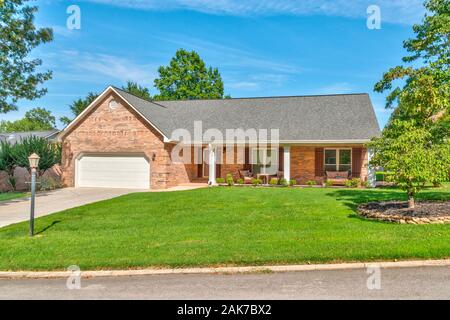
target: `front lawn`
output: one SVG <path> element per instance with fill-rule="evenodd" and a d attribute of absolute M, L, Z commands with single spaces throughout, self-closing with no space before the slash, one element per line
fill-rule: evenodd
<path fill-rule="evenodd" d="M 179 267 L 186 266 L 282 264 L 406 259 L 450 258 L 450 225 L 402 225 L 364 220 L 355 215 L 355 208 L 358 203 L 374 200 L 406 199 L 404 192 L 393 189 L 362 190 L 321 188 L 259 188 L 219 187 L 177 192 L 149 193 L 136 193 L 72 209 L 37 219 L 36 228 L 38 235 L 33 238 L 28 237 L 28 222 L 21 223 L 0 229 L 0 270 L 34 270 L 65 269 L 71 265 L 79 265 L 82 270 L 93 269 L 110 269 L 161 266 Z M 448 183 L 443 189 L 427 189 L 419 195 L 423 199 L 450 200 L 450 187 Z"/>
<path fill-rule="evenodd" d="M 0 202 L 14 199 L 19 198 L 25 197 L 27 194 L 28 193 L 20 192 L 7 192 L 5 193 L 0 193 Z"/>

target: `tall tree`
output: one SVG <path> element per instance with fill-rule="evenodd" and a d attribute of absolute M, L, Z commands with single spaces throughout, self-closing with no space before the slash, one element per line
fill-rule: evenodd
<path fill-rule="evenodd" d="M 159 90 L 159 94 L 155 96 L 155 100 L 169 100 L 192 99 L 202 99 L 215 98 L 220 99 L 224 97 L 224 86 L 219 72 L 217 68 L 207 67 L 204 62 L 194 50 L 190 52 L 183 49 L 179 49 L 171 60 L 168 66 L 160 66 L 158 70 L 159 74 L 159 78 L 155 79 L 154 83 L 155 87 Z"/>
<path fill-rule="evenodd" d="M 34 131 L 51 130 L 56 128 L 55 117 L 50 113 L 52 112 L 43 108 L 35 108 L 26 112 L 24 118 L 14 121 L 0 121 L 0 132 L 13 132 Z"/>
<path fill-rule="evenodd" d="M 406 190 L 408 194 L 410 207 L 414 207 L 414 196 L 424 186 L 425 182 L 432 182 L 436 184 L 448 178 L 450 170 L 450 73 L 449 69 L 450 61 L 450 0 L 427 0 L 424 5 L 428 11 L 421 24 L 414 25 L 415 37 L 404 42 L 404 47 L 410 54 L 402 59 L 407 65 L 394 67 L 384 74 L 382 79 L 375 85 L 375 91 L 380 92 L 391 90 L 387 98 L 386 107 L 394 109 L 390 120 L 383 131 L 382 136 L 368 145 L 375 150 L 375 155 L 372 160 L 372 165 L 379 166 L 392 173 L 391 179 Z M 403 80 L 399 86 L 394 87 L 395 80 Z"/>
<path fill-rule="evenodd" d="M 67 125 L 85 109 L 98 97 L 98 94 L 96 93 L 89 92 L 85 98 L 80 98 L 74 101 L 69 107 L 74 118 L 70 118 L 66 116 L 61 117 L 60 120 L 63 124 Z"/>
<path fill-rule="evenodd" d="M 149 89 L 142 86 L 141 86 L 135 82 L 129 81 L 126 82 L 128 83 L 124 86 L 122 86 L 122 88 L 123 90 L 128 92 L 141 98 L 147 100 L 152 100 Z"/>
<path fill-rule="evenodd" d="M 46 93 L 46 89 L 37 87 L 42 83 L 51 78 L 51 71 L 41 72 L 35 71 L 43 62 L 39 59 L 32 59 L 28 58 L 30 51 L 42 43 L 48 42 L 53 39 L 52 29 L 48 28 L 43 28 L 37 29 L 34 25 L 34 16 L 37 11 L 37 7 L 26 5 L 29 0 L 9 0 L 5 1 L 0 1 L 0 113 L 5 113 L 13 110 L 17 110 L 16 102 L 20 99 L 27 99 L 31 100 L 42 96 Z"/>

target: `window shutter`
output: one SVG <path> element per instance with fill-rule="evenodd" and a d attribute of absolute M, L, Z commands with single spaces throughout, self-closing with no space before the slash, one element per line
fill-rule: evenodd
<path fill-rule="evenodd" d="M 284 149 L 283 147 L 279 147 L 279 152 L 278 150 L 279 158 L 278 165 L 279 171 L 284 171 Z"/>
<path fill-rule="evenodd" d="M 203 176 L 203 148 L 201 147 L 197 148 L 196 147 L 197 156 L 200 163 L 198 164 L 197 165 L 197 176 L 198 178 L 202 178 Z"/>
<path fill-rule="evenodd" d="M 249 151 L 250 153 L 250 149 L 249 147 L 245 147 L 245 159 L 244 170 L 251 170 L 250 158 Z"/>
<path fill-rule="evenodd" d="M 362 148 L 353 148 L 352 151 L 352 177 L 357 178 L 359 178 L 361 175 L 362 160 L 363 150 Z"/>
<path fill-rule="evenodd" d="M 315 151 L 315 176 L 320 177 L 322 177 L 324 174 L 324 148 L 316 148 Z"/>

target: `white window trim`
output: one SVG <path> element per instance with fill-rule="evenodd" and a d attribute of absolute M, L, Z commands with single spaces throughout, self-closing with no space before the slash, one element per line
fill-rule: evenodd
<path fill-rule="evenodd" d="M 352 171 L 352 165 L 353 161 L 352 156 L 352 148 L 324 148 L 324 160 L 323 158 L 324 168 L 326 172 L 326 158 L 325 151 L 328 150 L 336 150 L 336 169 L 339 173 L 340 166 L 340 162 L 339 164 L 340 158 L 340 151 L 343 150 L 350 150 L 350 171 Z M 343 164 L 346 165 L 348 164 Z"/>
<path fill-rule="evenodd" d="M 276 155 L 275 162 L 276 160 L 277 170 L 275 171 L 278 171 L 279 167 L 279 162 L 278 158 L 279 156 L 278 152 L 279 152 L 278 148 L 274 147 L 252 147 L 254 148 L 250 148 L 250 162 L 252 166 L 252 172 L 254 171 L 253 169 L 253 165 L 258 164 L 253 160 L 254 150 L 258 151 L 261 150 L 272 150 L 272 155 L 275 150 Z M 261 174 L 266 174 L 266 169 L 263 165 Z M 265 152 L 263 157 L 267 157 L 267 152 Z"/>

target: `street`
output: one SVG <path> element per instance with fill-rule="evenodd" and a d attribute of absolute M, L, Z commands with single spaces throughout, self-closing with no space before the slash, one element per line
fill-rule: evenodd
<path fill-rule="evenodd" d="M 368 281 L 373 274 L 367 273 L 367 269 L 292 272 L 280 273 L 221 274 L 162 275 L 123 277 L 101 277 L 85 279 L 81 278 L 80 289 L 68 289 L 66 283 L 67 279 L 20 279 L 14 280 L 0 279 L 0 299 L 450 299 L 450 267 L 421 267 L 419 268 L 397 268 L 381 269 L 379 273 L 379 279 L 374 282 Z M 368 282 L 371 287 L 375 282 L 375 287 L 368 289 Z"/>

